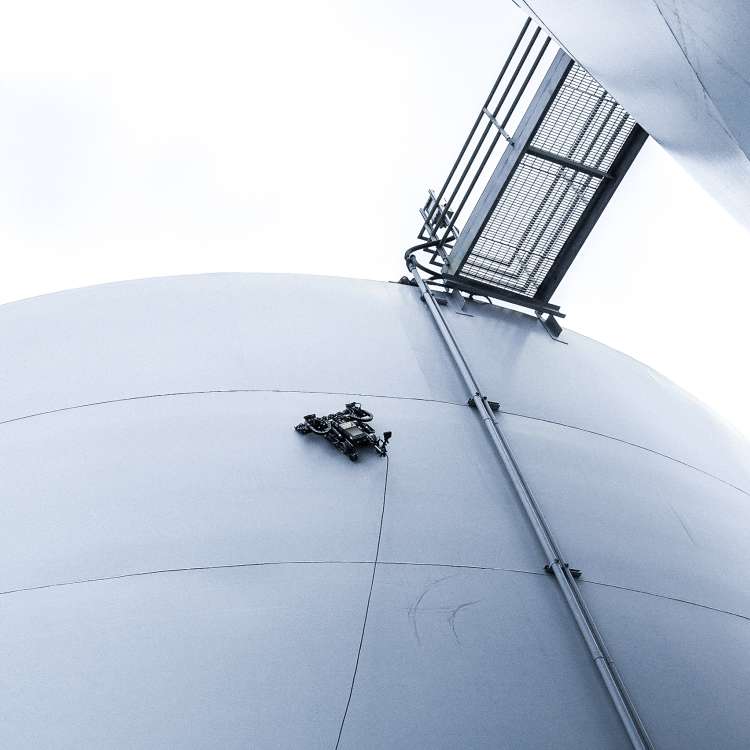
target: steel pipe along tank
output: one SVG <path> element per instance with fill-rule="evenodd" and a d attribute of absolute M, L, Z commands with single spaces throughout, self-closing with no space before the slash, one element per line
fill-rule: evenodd
<path fill-rule="evenodd" d="M 116 283 L 17 302 L 0 308 L 0 442 L 3 512 L 0 576 L 3 748 L 571 748 L 629 748 L 627 737 L 525 516 L 416 288 L 407 285 L 292 275 L 217 274 Z M 501 405 L 496 416 L 531 490 L 580 578 L 577 582 L 657 749 L 748 748 L 750 733 L 746 694 L 750 675 L 750 590 L 744 579 L 750 563 L 750 452 L 746 443 L 695 400 L 651 369 L 597 342 L 566 330 L 557 341 L 530 315 L 451 297 L 441 309 L 487 395 Z M 388 459 L 364 451 L 355 464 L 323 440 L 293 430 L 305 414 L 335 412 L 354 399 L 372 413 L 375 430 L 393 432 Z"/>

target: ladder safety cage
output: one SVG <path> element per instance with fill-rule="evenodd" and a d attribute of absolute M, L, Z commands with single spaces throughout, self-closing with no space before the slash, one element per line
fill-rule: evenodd
<path fill-rule="evenodd" d="M 423 222 L 418 236 L 429 255 L 430 275 L 434 282 L 472 294 L 486 295 L 552 315 L 563 315 L 550 299 L 648 135 L 602 86 L 565 52 L 549 50 L 551 38 L 527 18 L 439 193 L 430 192 L 420 212 Z M 493 169 L 489 163 L 498 143 L 505 147 Z M 471 211 L 462 229 L 456 224 L 468 205 Z M 551 63 L 542 77 L 540 65 L 551 57 Z M 542 78 L 532 97 L 530 83 Z"/>

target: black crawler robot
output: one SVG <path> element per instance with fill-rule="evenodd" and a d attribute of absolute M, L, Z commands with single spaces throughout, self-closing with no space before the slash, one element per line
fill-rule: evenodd
<path fill-rule="evenodd" d="M 324 416 L 313 414 L 306 415 L 303 422 L 295 426 L 295 431 L 304 434 L 313 433 L 324 437 L 338 450 L 348 456 L 351 461 L 358 461 L 358 448 L 371 447 L 381 456 L 385 456 L 387 452 L 387 445 L 392 433 L 388 431 L 383 433 L 383 439 L 379 438 L 372 428 L 368 423 L 372 421 L 374 415 L 362 408 L 361 404 L 353 402 L 346 404 L 345 410 Z"/>

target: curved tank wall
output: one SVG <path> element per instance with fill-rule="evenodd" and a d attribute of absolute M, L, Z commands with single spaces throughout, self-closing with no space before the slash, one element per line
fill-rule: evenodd
<path fill-rule="evenodd" d="M 220 274 L 110 284 L 18 302 L 0 307 L 0 467 L 4 500 L 0 552 L 0 649 L 4 672 L 0 746 L 10 748 L 337 748 L 628 748 L 628 742 L 540 552 L 415 288 L 401 285 L 320 277 Z M 745 695 L 750 673 L 750 595 L 743 576 L 750 562 L 750 475 L 747 445 L 699 404 L 651 369 L 571 331 L 555 342 L 532 317 L 483 304 L 449 302 L 444 311 L 486 392 L 503 406 L 498 419 L 513 445 L 522 470 L 573 566 L 583 569 L 581 587 L 658 748 L 746 748 L 750 741 Z M 353 465 L 323 441 L 291 429 L 305 413 L 335 410 L 356 398 L 374 412 L 376 429 L 394 431 L 388 461 L 369 454 Z"/>
<path fill-rule="evenodd" d="M 637 121 L 703 185 L 739 221 L 750 227 L 747 205 L 750 200 L 750 52 L 745 38 L 750 25 L 750 4 L 742 0 L 630 0 L 623 2 L 616 0 L 523 0 L 523 4 L 553 32 L 562 45 L 635 117 Z"/>

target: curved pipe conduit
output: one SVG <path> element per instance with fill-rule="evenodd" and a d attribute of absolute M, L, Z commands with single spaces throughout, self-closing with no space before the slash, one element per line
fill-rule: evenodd
<path fill-rule="evenodd" d="M 547 561 L 546 569 L 552 573 L 562 593 L 567 606 L 601 676 L 610 698 L 623 724 L 632 746 L 637 750 L 655 750 L 640 717 L 582 595 L 579 587 L 546 519 L 524 478 L 507 440 L 493 416 L 487 397 L 482 392 L 469 365 L 442 314 L 432 292 L 420 275 L 417 262 L 412 254 L 420 245 L 407 251 L 406 262 L 424 301 L 479 414 L 490 441 L 514 488 L 523 510 L 531 525 Z"/>

